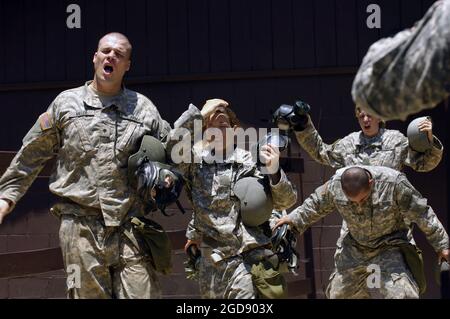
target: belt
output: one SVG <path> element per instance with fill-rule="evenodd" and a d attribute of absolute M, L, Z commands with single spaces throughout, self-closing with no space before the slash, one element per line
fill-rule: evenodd
<path fill-rule="evenodd" d="M 84 206 L 77 203 L 68 199 L 63 199 L 54 205 L 49 211 L 58 218 L 62 215 L 89 216 L 102 216 L 102 212 L 100 208 L 96 208 Z"/>

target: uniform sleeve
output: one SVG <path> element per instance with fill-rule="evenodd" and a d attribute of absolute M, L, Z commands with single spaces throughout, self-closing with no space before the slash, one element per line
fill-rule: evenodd
<path fill-rule="evenodd" d="M 297 190 L 289 180 L 286 175 L 284 171 L 280 169 L 281 178 L 279 182 L 275 185 L 270 182 L 271 192 L 273 201 L 274 209 L 279 211 L 286 210 L 292 207 L 297 201 Z"/>
<path fill-rule="evenodd" d="M 201 231 L 197 228 L 196 223 L 197 225 L 195 218 L 195 212 L 193 212 L 192 217 L 189 223 L 187 228 L 186 235 L 187 239 L 194 241 L 201 242 L 202 238 L 202 236 Z"/>
<path fill-rule="evenodd" d="M 432 148 L 424 153 L 422 153 L 415 151 L 408 145 L 408 152 L 405 164 L 406 165 L 419 172 L 428 172 L 432 170 L 438 166 L 442 159 L 443 151 L 443 146 L 441 142 L 437 137 L 433 136 L 433 143 Z M 408 144 L 407 137 L 405 143 Z"/>
<path fill-rule="evenodd" d="M 436 252 L 449 248 L 449 238 L 447 233 L 431 207 L 427 203 L 427 199 L 422 196 L 410 183 L 402 173 L 397 181 L 395 191 L 395 198 L 402 214 L 410 221 L 416 224 L 426 236 L 428 241 L 432 245 Z"/>
<path fill-rule="evenodd" d="M 319 187 L 305 200 L 303 204 L 290 213 L 288 216 L 291 220 L 294 226 L 299 232 L 301 235 L 308 228 L 313 224 L 321 219 L 333 211 L 335 207 L 333 200 L 333 196 L 329 189 L 329 182 Z"/>
<path fill-rule="evenodd" d="M 279 220 L 281 218 L 285 216 L 287 216 L 287 214 L 286 210 L 281 211 L 273 210 L 271 215 L 269 219 L 269 224 L 271 229 L 273 229 L 276 224 Z"/>
<path fill-rule="evenodd" d="M 48 160 L 52 158 L 58 149 L 59 133 L 55 116 L 55 112 L 57 100 L 55 100 L 50 106 L 46 112 L 42 114 L 24 138 L 22 146 L 3 175 L 0 179 L 0 198 L 11 200 L 14 206 L 26 192 L 45 165 Z"/>
<path fill-rule="evenodd" d="M 279 211 L 286 210 L 292 207 L 297 201 L 297 191 L 295 187 L 289 180 L 287 176 L 284 171 L 280 167 L 281 178 L 277 184 L 273 184 L 270 180 L 270 178 L 268 178 L 273 202 L 274 209 Z M 243 165 L 240 170 L 237 176 L 236 181 L 244 177 L 253 176 L 261 179 L 265 179 L 265 176 L 258 167 L 253 159 L 252 155 L 250 153 L 246 153 L 246 156 L 243 161 Z"/>
<path fill-rule="evenodd" d="M 201 127 L 202 129 L 203 118 L 197 107 L 192 104 L 187 109 L 174 124 L 174 129 L 170 130 L 166 144 L 166 150 L 172 162 L 175 166 L 185 177 L 189 175 L 190 166 L 194 161 L 194 155 L 193 148 L 196 138 L 195 134 L 197 130 L 202 133 Z"/>
<path fill-rule="evenodd" d="M 169 123 L 162 118 L 157 108 L 153 102 L 145 96 L 141 94 L 138 94 L 140 101 L 148 112 L 146 112 L 146 125 L 151 131 L 152 136 L 158 139 L 163 143 L 167 142 L 168 137 L 171 127 Z"/>
<path fill-rule="evenodd" d="M 330 145 L 325 143 L 324 143 L 321 137 L 316 129 L 313 124 L 309 117 L 308 123 L 306 128 L 302 131 L 295 132 L 296 138 L 301 147 L 310 155 L 312 159 L 324 165 L 330 166 L 334 168 L 341 168 L 345 166 L 345 158 L 344 160 L 345 152 L 344 146 L 341 139 Z"/>
<path fill-rule="evenodd" d="M 170 130 L 171 132 L 171 127 L 169 123 L 166 121 L 162 119 L 161 118 L 160 124 L 160 128 L 159 133 L 160 131 L 159 135 L 162 142 L 166 142 L 169 136 Z"/>
<path fill-rule="evenodd" d="M 408 115 L 416 113 L 422 110 L 432 108 L 449 96 L 450 88 L 449 76 L 450 72 L 450 0 L 436 2 L 413 28 L 402 31 L 393 37 L 380 40 L 372 45 L 363 60 L 352 86 L 352 95 L 356 105 L 372 114 L 385 120 L 406 119 Z"/>

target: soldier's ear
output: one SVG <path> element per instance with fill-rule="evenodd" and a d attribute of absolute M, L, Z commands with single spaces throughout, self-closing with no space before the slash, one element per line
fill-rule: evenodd
<path fill-rule="evenodd" d="M 369 187 L 372 187 L 374 183 L 374 179 L 372 178 L 370 179 L 369 180 Z"/>

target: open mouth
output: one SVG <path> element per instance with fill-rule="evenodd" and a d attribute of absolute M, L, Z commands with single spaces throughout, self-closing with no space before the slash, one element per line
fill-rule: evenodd
<path fill-rule="evenodd" d="M 214 117 L 215 117 L 214 120 L 219 123 L 217 124 L 221 127 L 225 127 L 223 126 L 229 127 L 230 125 L 229 119 L 228 118 L 226 114 L 219 112 L 217 112 Z"/>
<path fill-rule="evenodd" d="M 221 121 L 216 125 L 220 128 L 230 128 L 231 126 L 229 122 L 227 121 Z"/>
<path fill-rule="evenodd" d="M 110 65 L 105 65 L 104 68 L 104 72 L 107 74 L 112 74 L 114 70 L 114 68 Z"/>

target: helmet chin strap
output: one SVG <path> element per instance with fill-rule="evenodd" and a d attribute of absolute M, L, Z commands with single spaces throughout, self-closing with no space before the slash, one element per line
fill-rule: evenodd
<path fill-rule="evenodd" d="M 288 228 L 289 226 L 285 224 L 277 228 L 271 239 L 273 249 L 279 260 L 279 263 L 287 263 L 287 267 L 291 272 L 296 273 L 295 271 L 299 268 L 299 255 L 295 248 L 296 246 L 296 238 L 294 232 Z"/>

